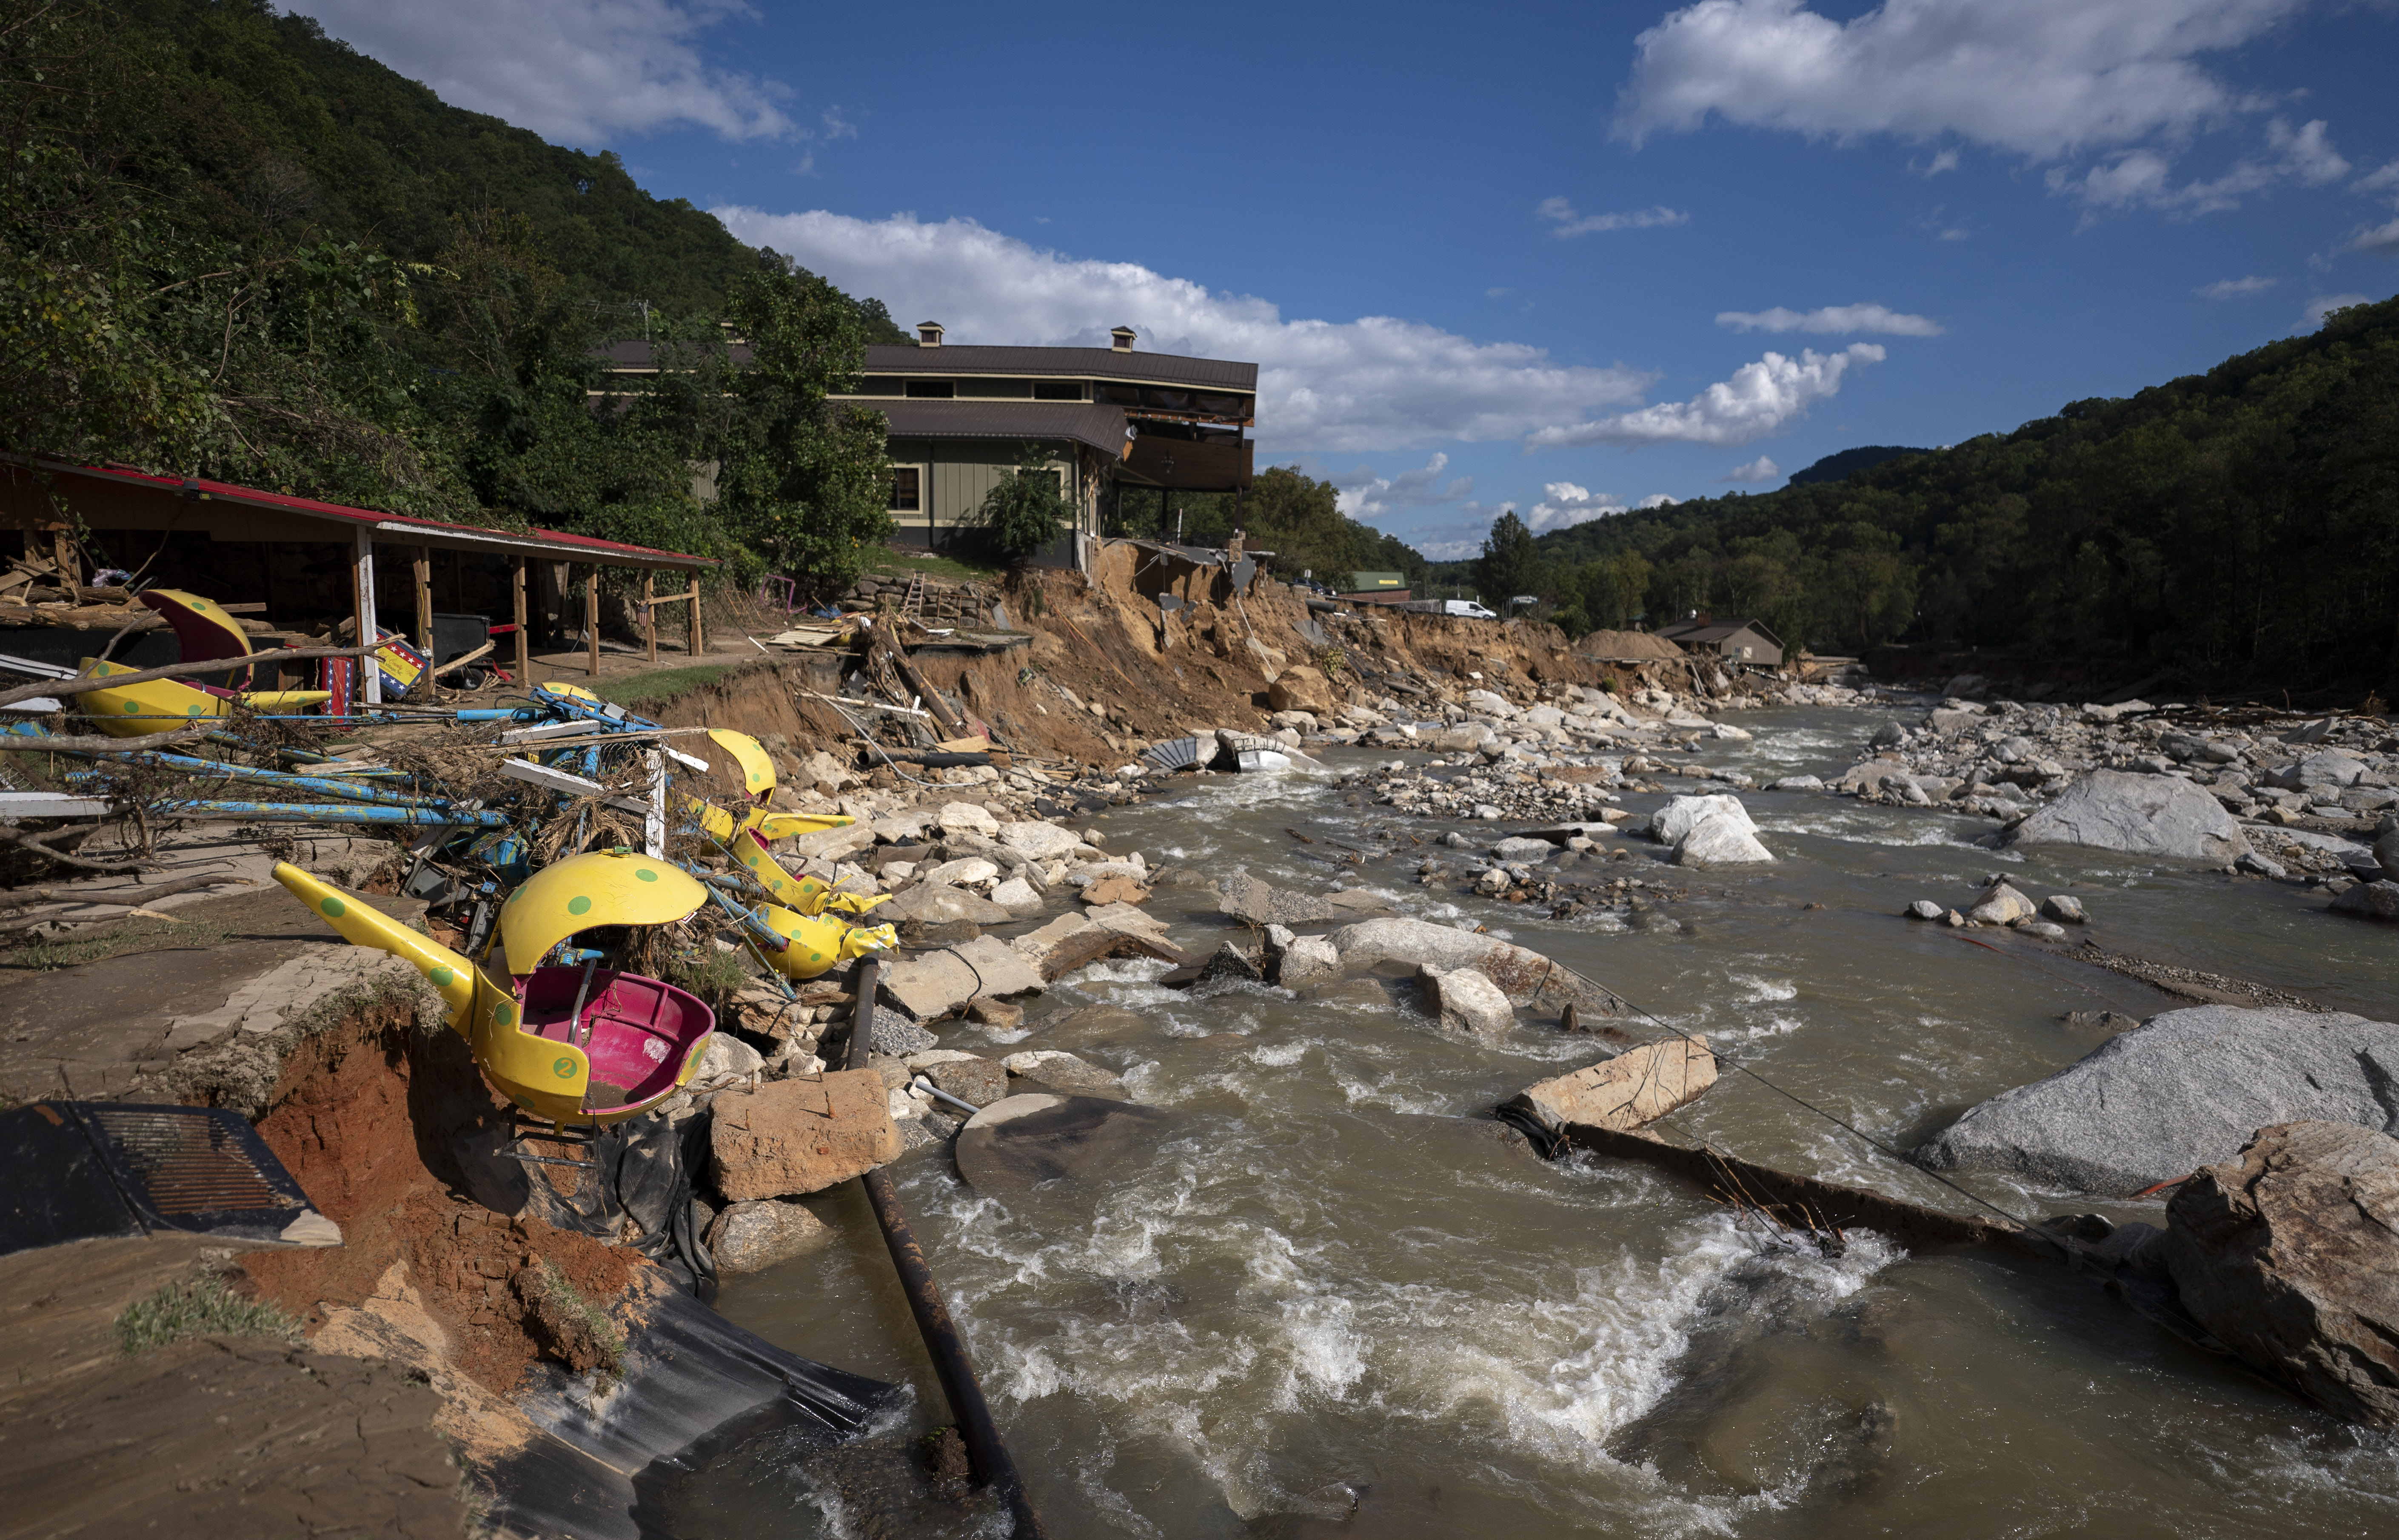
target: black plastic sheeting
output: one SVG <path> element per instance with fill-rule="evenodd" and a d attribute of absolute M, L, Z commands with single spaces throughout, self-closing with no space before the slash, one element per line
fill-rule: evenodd
<path fill-rule="evenodd" d="M 275 1242 L 311 1208 L 306 1196 L 240 1114 L 224 1109 L 45 1101 L 0 1114 L 0 1166 L 8 1175 L 0 1201 L 0 1254 L 92 1238 L 138 1236 L 162 1229 L 257 1242 Z"/>
<path fill-rule="evenodd" d="M 527 1536 L 574 1536 L 580 1540 L 661 1540 L 671 1533 L 665 1512 L 672 1493 L 720 1452 L 771 1432 L 796 1454 L 831 1447 L 865 1433 L 905 1400 L 902 1389 L 793 1355 L 727 1321 L 689 1295 L 661 1288 L 633 1306 L 641 1320 L 624 1350 L 622 1377 L 612 1384 L 573 1374 L 547 1360 L 534 1366 L 535 1383 L 515 1400 L 544 1436 L 488 1471 L 497 1494 L 488 1520 L 506 1533 Z"/>
<path fill-rule="evenodd" d="M 588 1145 L 576 1147 L 574 1158 L 596 1163 L 576 1173 L 575 1193 L 564 1195 L 548 1174 L 559 1169 L 528 1164 L 527 1209 L 555 1227 L 590 1236 L 614 1245 L 627 1244 L 658 1264 L 679 1287 L 705 1301 L 713 1301 L 716 1286 L 716 1267 L 693 1223 L 693 1166 L 707 1157 L 710 1120 L 705 1113 L 673 1123 L 659 1117 L 633 1118 L 601 1130 Z M 625 1243 L 628 1220 L 641 1238 Z"/>

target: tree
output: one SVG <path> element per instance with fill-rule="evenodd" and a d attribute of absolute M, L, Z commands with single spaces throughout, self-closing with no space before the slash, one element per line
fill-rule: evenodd
<path fill-rule="evenodd" d="M 1535 592 L 1543 578 L 1545 562 L 1530 531 L 1512 511 L 1500 514 L 1484 541 L 1481 555 L 1475 565 L 1475 580 L 1486 604 L 1501 605 L 1517 594 Z"/>
<path fill-rule="evenodd" d="M 852 301 L 831 284 L 784 260 L 768 261 L 734 286 L 726 312 L 752 349 L 752 362 L 733 379 L 745 413 L 725 435 L 720 481 L 733 530 L 777 568 L 820 596 L 838 592 L 855 579 L 870 552 L 890 534 L 884 417 L 869 409 L 830 403 L 828 395 L 855 388 L 865 347 L 863 324 Z"/>
<path fill-rule="evenodd" d="M 1035 443 L 1023 445 L 1013 467 L 985 494 L 978 512 L 989 541 L 1012 565 L 1019 566 L 1057 539 L 1061 530 L 1072 522 L 1074 509 L 1061 490 L 1061 482 L 1049 453 Z"/>

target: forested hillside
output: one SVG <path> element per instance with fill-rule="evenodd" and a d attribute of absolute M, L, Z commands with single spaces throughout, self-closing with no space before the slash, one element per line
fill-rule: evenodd
<path fill-rule="evenodd" d="M 1537 578 L 1574 624 L 1615 628 L 1645 615 L 1652 625 L 1694 609 L 1764 618 L 1788 642 L 1837 653 L 1897 640 L 2168 668 L 2193 681 L 2386 684 L 2399 667 L 2399 299 L 2338 311 L 2317 332 L 2278 342 L 2126 399 L 2074 401 L 2056 415 L 1935 452 L 1905 454 L 1833 480 L 1620 514 L 1530 539 L 1513 558 L 1495 528 L 1496 556 Z"/>
<path fill-rule="evenodd" d="M 857 301 L 770 253 L 744 248 L 703 210 L 643 193 L 612 155 L 587 155 L 461 109 L 258 0 L 0 0 L 0 453 L 112 460 L 470 522 L 548 524 L 833 576 L 885 528 L 880 417 L 825 405 L 875 340 L 901 340 L 879 303 Z M 592 409 L 594 344 L 644 333 L 679 350 L 691 371 Z M 720 498 L 703 518 L 690 493 L 691 465 L 714 461 Z M 732 371 L 719 322 L 736 325 L 753 344 L 755 367 Z"/>

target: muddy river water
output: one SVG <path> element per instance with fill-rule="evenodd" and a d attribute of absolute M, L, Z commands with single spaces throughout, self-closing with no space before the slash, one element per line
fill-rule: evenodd
<path fill-rule="evenodd" d="M 1124 1073 L 1133 1095 L 1175 1117 L 1101 1187 L 1039 1210 L 1012 1209 L 965 1186 L 943 1149 L 917 1151 L 895 1169 L 920 1236 L 967 1333 L 1010 1447 L 1055 1536 L 1997 1535 L 2324 1535 L 2399 1533 L 2399 1442 L 2345 1426 L 2165 1334 L 2062 1268 L 1970 1251 L 1916 1255 L 1868 1233 L 1834 1259 L 1762 1235 L 1687 1182 L 1604 1157 L 1548 1164 L 1491 1136 L 1490 1108 L 1527 1084 L 1601 1056 L 1532 1020 L 1504 1040 L 1464 1040 L 1364 989 L 1317 1002 L 1254 986 L 1195 998 L 1156 987 L 1157 964 L 1103 964 L 1034 1003 L 1022 1046 L 1068 1047 Z M 2107 945 L 2297 990 L 2328 1006 L 2389 1019 L 2399 1000 L 2390 938 L 2295 888 L 2095 852 L 2003 853 L 1974 847 L 1987 822 L 1809 794 L 1744 793 L 1777 865 L 1701 876 L 1642 861 L 1611 866 L 1692 894 L 1632 918 L 1565 921 L 1416 884 L 1416 847 L 1356 867 L 1285 831 L 1359 844 L 1376 825 L 1430 842 L 1449 829 L 1349 804 L 1330 776 L 1181 777 L 1169 796 L 1108 819 L 1110 845 L 1216 874 L 1240 864 L 1282 886 L 1370 885 L 1405 913 L 1479 924 L 1567 963 L 1861 1128 L 1905 1148 L 1972 1102 L 2072 1062 L 2101 1040 L 2066 1012 L 2155 1013 L 2177 1004 L 2136 982 L 2026 947 L 1998 953 L 1897 914 L 1919 896 L 1956 905 L 1995 871 L 2033 893 L 2076 891 Z M 725 1288 L 726 1315 L 796 1351 L 915 1388 L 895 1441 L 948 1420 L 872 1220 L 852 1184 L 816 1202 L 842 1243 Z M 677 1530 L 759 1536 L 996 1533 L 999 1522 L 903 1500 L 833 1464 L 784 1458 L 768 1439 L 720 1459 L 687 1495 Z M 1676 1123 L 1745 1156 L 1959 1209 L 1966 1201 L 1755 1082 L 1730 1073 Z M 1755 742 L 1710 744 L 1701 759 L 1753 774 L 1838 773 L 1879 717 L 1797 708 L 1742 715 Z M 1972 1175 L 1963 1183 L 2020 1217 L 2090 1210 L 2162 1223 L 2162 1204 L 2095 1201 Z M 1162 890 L 1152 906 L 1187 949 L 1229 935 L 1205 890 Z M 1010 1052 L 983 1027 L 944 1024 L 944 1046 Z"/>

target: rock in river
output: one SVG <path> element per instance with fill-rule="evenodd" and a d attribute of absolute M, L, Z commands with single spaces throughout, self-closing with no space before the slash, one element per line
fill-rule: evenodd
<path fill-rule="evenodd" d="M 2066 1070 L 1979 1104 L 1916 1152 L 1914 1159 L 1932 1169 L 2013 1170 L 2041 1183 L 2101 1194 L 2131 1194 L 2232 1156 L 2257 1128 L 2301 1119 L 2341 1122 L 2389 1132 L 2393 1125 L 2392 1087 L 2399 1084 L 2399 1025 L 2345 1014 L 2317 1014 L 2296 1009 L 2204 1006 L 2164 1013 L 2113 1038 Z"/>
<path fill-rule="evenodd" d="M 1430 965 L 1419 967 L 1417 978 L 1427 1011 L 1435 1016 L 1443 1029 L 1481 1034 L 1503 1032 L 1514 1025 L 1514 1010 L 1505 994 L 1486 976 L 1472 968 L 1443 969 Z"/>
<path fill-rule="evenodd" d="M 728 1274 L 753 1273 L 823 1246 L 836 1237 L 834 1229 L 799 1203 L 766 1200 L 735 1202 L 716 1216 L 707 1230 L 705 1241 L 721 1273 Z"/>
<path fill-rule="evenodd" d="M 1251 875 L 1246 870 L 1236 870 L 1220 883 L 1219 912 L 1252 925 L 1280 925 L 1287 926 L 1339 918 L 1339 911 L 1324 898 L 1275 887 Z"/>
<path fill-rule="evenodd" d="M 2359 884 L 2341 893 L 2330 906 L 2330 912 L 2388 921 L 2399 921 L 2399 882 L 2384 881 Z"/>
<path fill-rule="evenodd" d="M 1570 1125 L 1581 1125 L 1622 1131 L 1636 1129 L 1698 1099 L 1717 1078 L 1716 1061 L 1702 1038 L 1695 1036 L 1644 1045 L 1597 1064 L 1534 1085 L 1507 1105 L 1526 1114 L 1553 1133 Z"/>
<path fill-rule="evenodd" d="M 1363 972 L 1385 961 L 1445 968 L 1472 967 L 1485 975 L 1517 1006 L 1553 1010 L 1571 1003 L 1584 1016 L 1614 1016 L 1623 1013 L 1624 1003 L 1603 986 L 1538 953 L 1483 934 L 1414 919 L 1392 918 L 1365 921 L 1341 927 L 1330 937 L 1347 972 Z"/>
<path fill-rule="evenodd" d="M 815 1193 L 896 1158 L 902 1151 L 901 1138 L 890 1118 L 882 1076 L 874 1070 L 831 1072 L 819 1078 L 773 1081 L 752 1092 L 724 1092 L 715 1099 L 710 1130 L 712 1168 L 718 1189 L 735 1202 Z"/>
<path fill-rule="evenodd" d="M 2073 844 L 2220 864 L 2233 861 L 2250 847 L 2239 823 L 2213 795 L 2189 781 L 2174 777 L 2100 770 L 2086 775 L 2016 826 L 2008 843 Z"/>
<path fill-rule="evenodd" d="M 2379 1427 L 2399 1426 L 2399 1142 L 2383 1133 L 2341 1123 L 2309 1121 L 2259 1128 L 2237 1159 L 2208 1167 L 2178 1189 L 2169 1203 L 2164 1254 L 2184 1307 L 2216 1338 L 2256 1369 L 2346 1419 Z"/>

